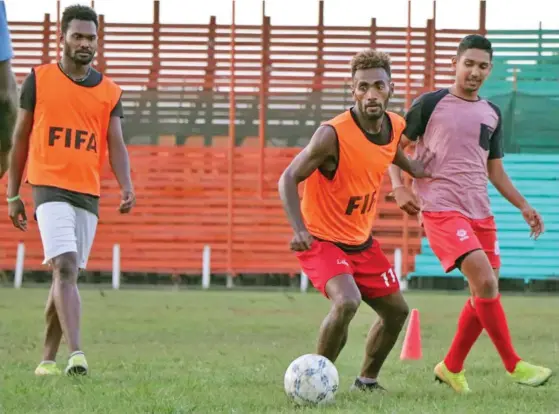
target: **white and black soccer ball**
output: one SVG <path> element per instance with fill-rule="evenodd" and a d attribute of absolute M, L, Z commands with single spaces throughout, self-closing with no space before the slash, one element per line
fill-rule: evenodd
<path fill-rule="evenodd" d="M 333 402 L 334 398 L 339 386 L 339 377 L 338 372 L 334 364 L 328 359 L 320 355 L 314 354 L 306 354 L 299 357 L 292 362 L 285 373 L 284 380 L 284 389 L 289 398 L 298 405 L 320 405 Z"/>

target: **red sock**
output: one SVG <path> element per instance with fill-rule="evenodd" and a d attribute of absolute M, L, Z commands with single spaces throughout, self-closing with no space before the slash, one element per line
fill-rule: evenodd
<path fill-rule="evenodd" d="M 499 294 L 496 298 L 488 299 L 476 297 L 474 301 L 477 314 L 482 325 L 487 332 L 493 343 L 500 355 L 505 367 L 508 372 L 513 372 L 517 363 L 521 360 L 515 351 L 513 347 L 507 322 L 504 310 L 501 303 L 501 295 Z"/>
<path fill-rule="evenodd" d="M 470 297 L 468 299 L 459 317 L 457 331 L 450 348 L 444 360 L 445 365 L 451 372 L 456 373 L 461 372 L 466 358 L 471 349 L 483 330 L 483 328 L 476 312 L 471 303 Z"/>

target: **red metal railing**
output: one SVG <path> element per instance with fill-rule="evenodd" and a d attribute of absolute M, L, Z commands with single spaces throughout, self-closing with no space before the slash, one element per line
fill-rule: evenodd
<path fill-rule="evenodd" d="M 479 27 L 468 30 L 436 29 L 436 2 L 433 9 L 433 17 L 427 20 L 425 27 L 411 27 L 411 1 L 408 5 L 408 27 L 381 27 L 373 17 L 368 27 L 325 26 L 324 21 L 324 2 L 320 1 L 318 25 L 303 27 L 273 25 L 262 4 L 262 22 L 258 25 L 237 25 L 235 21 L 235 1 L 232 2 L 232 24 L 218 24 L 213 15 L 207 24 L 168 24 L 160 22 L 160 1 L 154 1 L 152 24 L 127 24 L 108 22 L 100 14 L 99 45 L 95 65 L 127 90 L 155 90 L 163 92 L 175 88 L 198 88 L 229 93 L 229 130 L 227 156 L 227 272 L 236 274 L 234 224 L 237 219 L 234 190 L 237 152 L 236 143 L 237 99 L 247 95 L 258 97 L 258 146 L 255 178 L 257 191 L 252 195 L 262 203 L 278 196 L 270 191 L 266 180 L 267 161 L 270 155 L 266 150 L 267 124 L 266 109 L 271 98 L 301 96 L 303 100 L 311 94 L 320 94 L 322 102 L 347 100 L 348 62 L 356 51 L 369 47 L 385 50 L 391 54 L 396 92 L 391 105 L 393 110 L 403 112 L 420 93 L 450 84 L 452 80 L 448 62 L 462 36 L 472 33 L 486 33 L 485 2 L 481 0 Z M 47 13 L 42 22 L 10 22 L 15 52 L 14 67 L 20 82 L 33 66 L 53 61 L 60 55 L 60 27 Z M 404 255 L 404 273 L 408 271 L 410 245 L 415 245 L 416 241 L 410 241 L 410 230 L 417 237 L 416 227 L 406 216 L 402 216 L 401 244 Z M 60 1 L 56 11 L 60 15 Z"/>

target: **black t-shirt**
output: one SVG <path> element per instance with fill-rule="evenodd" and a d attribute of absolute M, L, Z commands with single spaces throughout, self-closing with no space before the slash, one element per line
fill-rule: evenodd
<path fill-rule="evenodd" d="M 32 185 L 32 191 L 35 208 L 44 203 L 49 202 L 66 202 L 76 207 L 84 209 L 98 216 L 99 214 L 99 197 L 92 195 L 49 186 Z M 20 95 L 20 108 L 34 113 L 36 103 L 36 77 L 33 69 L 23 83 Z M 103 74 L 92 68 L 88 76 L 83 80 L 78 82 L 65 75 L 77 85 L 86 88 L 94 87 L 100 84 L 103 78 Z M 110 116 L 123 118 L 123 108 L 120 98 L 112 111 Z"/>

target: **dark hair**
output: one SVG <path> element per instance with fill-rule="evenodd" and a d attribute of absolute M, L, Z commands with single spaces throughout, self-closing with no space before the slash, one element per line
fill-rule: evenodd
<path fill-rule="evenodd" d="M 485 37 L 477 34 L 472 34 L 474 35 L 469 35 L 463 38 L 459 44 L 457 51 L 457 57 L 461 56 L 466 50 L 471 49 L 479 49 L 485 51 L 489 54 L 492 59 L 493 55 L 493 51 L 491 42 Z"/>
<path fill-rule="evenodd" d="M 387 53 L 379 51 L 372 49 L 368 49 L 362 51 L 358 53 L 352 58 L 351 63 L 351 69 L 352 77 L 354 76 L 357 70 L 362 70 L 374 68 L 380 68 L 384 69 L 387 73 L 390 78 L 391 74 L 391 61 L 390 57 Z"/>
<path fill-rule="evenodd" d="M 78 4 L 67 7 L 62 13 L 61 26 L 61 30 L 64 35 L 67 32 L 69 25 L 72 20 L 76 20 L 89 21 L 93 22 L 98 29 L 98 25 L 99 26 L 97 13 L 90 7 L 83 5 Z"/>

